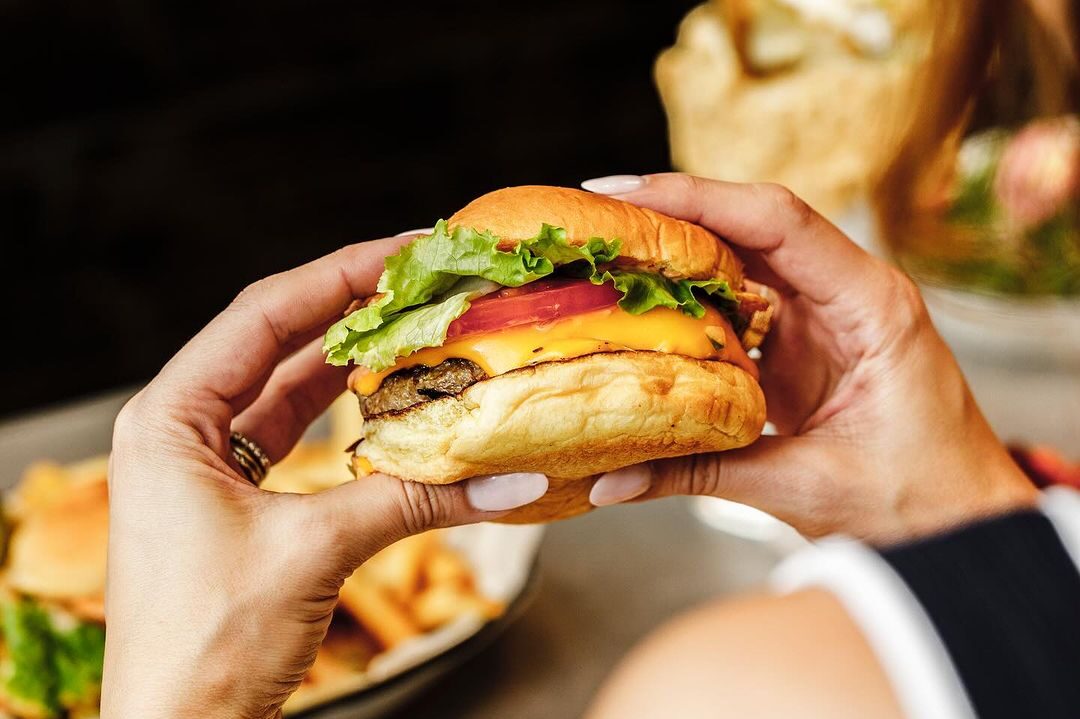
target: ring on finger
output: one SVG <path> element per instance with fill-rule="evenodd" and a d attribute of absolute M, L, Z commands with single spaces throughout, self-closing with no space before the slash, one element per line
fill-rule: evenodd
<path fill-rule="evenodd" d="M 257 487 L 265 480 L 272 463 L 264 450 L 254 441 L 240 432 L 233 431 L 230 436 L 230 446 L 233 457 L 247 480 L 253 485 Z"/>

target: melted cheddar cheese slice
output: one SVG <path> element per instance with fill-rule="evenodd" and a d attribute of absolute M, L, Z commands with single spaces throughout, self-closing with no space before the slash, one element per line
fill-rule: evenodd
<path fill-rule="evenodd" d="M 350 377 L 351 389 L 361 395 L 370 395 L 378 389 L 384 378 L 396 371 L 418 365 L 434 366 L 449 358 L 462 358 L 474 362 L 491 377 L 537 363 L 574 358 L 596 353 L 626 350 L 659 351 L 700 359 L 728 361 L 757 376 L 756 367 L 746 354 L 727 320 L 713 307 L 707 306 L 704 318 L 695 319 L 676 310 L 656 308 L 641 315 L 631 315 L 616 307 L 607 308 L 565 318 L 543 325 L 525 325 L 449 341 L 441 347 L 425 348 L 399 360 L 394 366 L 377 373 L 359 367 Z M 709 336 L 723 339 L 721 348 Z"/>

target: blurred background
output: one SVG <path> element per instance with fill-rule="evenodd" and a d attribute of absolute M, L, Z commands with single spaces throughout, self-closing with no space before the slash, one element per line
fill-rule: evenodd
<path fill-rule="evenodd" d="M 650 74 L 655 55 L 672 41 L 678 21 L 694 3 L 592 1 L 431 3 L 69 2 L 9 0 L 0 11 L 0 81 L 5 89 L 0 111 L 0 233 L 4 247 L 0 305 L 7 334 L 22 350 L 5 353 L 0 416 L 145 380 L 245 284 L 352 242 L 431 225 L 478 195 L 500 186 L 529 183 L 573 185 L 596 174 L 661 170 L 670 167 L 664 116 Z"/>
<path fill-rule="evenodd" d="M 959 354 L 1005 366 L 986 375 L 1002 412 L 1018 404 L 1034 439 L 1080 437 L 1080 409 L 1061 419 L 1010 393 L 1009 373 L 1080 374 L 1080 247 L 1076 200 L 1080 174 L 1076 11 L 1070 0 L 955 0 L 714 0 L 710 2 L 587 2 L 434 4 L 57 3 L 6 2 L 0 29 L 0 66 L 6 92 L 0 119 L 0 233 L 6 249 L 0 303 L 9 337 L 28 351 L 5 353 L 0 417 L 144 381 L 245 284 L 353 242 L 426 226 L 491 188 L 526 183 L 574 185 L 592 175 L 677 169 L 726 179 L 782 181 L 868 246 L 899 261 L 925 283 L 940 326 Z"/>
<path fill-rule="evenodd" d="M 85 680 L 77 693 L 53 692 L 14 716 L 94 717 L 101 669 L 106 522 L 105 461 L 113 417 L 125 398 L 248 283 L 351 243 L 430 225 L 486 191 L 513 184 L 575 185 L 592 176 L 677 169 L 728 180 L 781 182 L 805 198 L 868 250 L 899 264 L 919 282 L 935 323 L 956 354 L 983 411 L 1036 484 L 1080 484 L 1080 10 L 1075 0 L 745 0 L 410 3 L 152 3 L 7 0 L 0 10 L 0 239 L 0 304 L 10 349 L 4 353 L 0 399 L 0 547 L 8 546 L 0 577 L 0 606 L 50 614 L 29 633 L 0 628 L 0 718 L 9 716 L 15 639 L 55 671 L 71 626 L 90 633 L 80 660 Z M 678 499 L 606 509 L 514 539 L 454 533 L 395 549 L 351 577 L 326 645 L 290 711 L 332 703 L 317 718 L 384 716 L 407 701 L 409 717 L 578 716 L 613 663 L 646 633 L 681 609 L 758 584 L 802 538 L 768 515 L 720 499 Z M 339 451 L 357 436 L 355 402 L 345 400 L 302 447 L 274 469 L 272 491 L 316 491 L 349 479 Z M 24 550 L 36 532 L 58 536 L 46 557 Z M 421 691 L 465 662 L 436 694 Z"/>

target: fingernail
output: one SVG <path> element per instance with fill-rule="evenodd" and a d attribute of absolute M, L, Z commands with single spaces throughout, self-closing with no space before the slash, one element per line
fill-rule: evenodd
<path fill-rule="evenodd" d="M 395 237 L 398 237 L 410 235 L 426 235 L 430 234 L 434 232 L 434 227 L 428 227 L 426 228 L 422 228 L 410 230 L 402 232 L 396 234 Z"/>
<path fill-rule="evenodd" d="M 639 189 L 644 186 L 645 180 L 642 176 L 626 174 L 622 175 L 614 175 L 585 180 L 581 184 L 581 188 L 594 193 L 606 195 L 614 195 L 628 193 Z"/>
<path fill-rule="evenodd" d="M 470 505 L 477 510 L 486 511 L 502 511 L 526 505 L 542 497 L 548 490 L 548 480 L 545 475 L 536 473 L 513 473 L 472 478 L 467 482 L 466 495 Z"/>
<path fill-rule="evenodd" d="M 610 472 L 602 476 L 594 483 L 589 496 L 590 502 L 595 506 L 605 506 L 620 503 L 641 495 L 651 486 L 652 478 L 651 471 L 647 465 L 635 465 Z"/>

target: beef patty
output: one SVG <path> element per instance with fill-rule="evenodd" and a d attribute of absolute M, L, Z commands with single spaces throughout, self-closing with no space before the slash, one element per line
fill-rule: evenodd
<path fill-rule="evenodd" d="M 486 372 L 473 362 L 465 359 L 450 358 L 433 367 L 418 365 L 395 372 L 387 377 L 372 395 L 359 397 L 361 413 L 366 418 L 386 412 L 402 410 L 440 397 L 457 394 L 473 384 L 488 378 Z"/>

